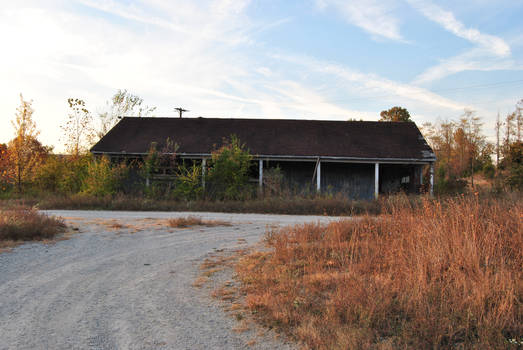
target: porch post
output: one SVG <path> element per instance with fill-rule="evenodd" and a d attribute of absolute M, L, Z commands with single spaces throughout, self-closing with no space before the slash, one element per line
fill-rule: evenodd
<path fill-rule="evenodd" d="M 374 191 L 374 195 L 375 199 L 378 199 L 379 193 L 379 163 L 375 163 L 375 176 Z"/>
<path fill-rule="evenodd" d="M 205 190 L 205 185 L 206 185 L 205 181 L 206 171 L 206 158 L 202 158 L 202 186 Z"/>
<path fill-rule="evenodd" d="M 430 191 L 430 196 L 433 197 L 434 195 L 434 163 L 430 163 L 430 188 L 429 193 Z"/>
<path fill-rule="evenodd" d="M 260 159 L 259 162 L 259 187 L 262 188 L 263 186 L 263 160 Z"/>
<path fill-rule="evenodd" d="M 318 192 L 322 191 L 321 190 L 321 161 L 319 158 L 318 161 L 317 171 L 316 178 L 316 187 Z"/>

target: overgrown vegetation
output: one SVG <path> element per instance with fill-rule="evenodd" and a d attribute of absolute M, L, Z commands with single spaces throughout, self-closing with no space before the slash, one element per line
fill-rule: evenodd
<path fill-rule="evenodd" d="M 478 199 L 476 195 L 440 201 L 424 200 L 421 206 L 413 206 L 407 201 L 396 202 L 379 218 L 366 216 L 359 219 L 341 221 L 325 225 L 311 224 L 287 228 L 267 234 L 268 250 L 251 253 L 240 260 L 236 268 L 246 294 L 246 303 L 257 319 L 267 326 L 276 328 L 305 343 L 312 349 L 456 349 L 460 348 L 495 349 L 517 348 L 523 341 L 523 220 L 523 205 L 520 197 L 512 199 Z"/>
<path fill-rule="evenodd" d="M 16 207 L 0 209 L 0 247 L 10 241 L 14 242 L 21 241 L 25 241 L 51 239 L 56 235 L 64 231 L 65 227 L 63 221 L 43 214 L 32 208 Z"/>

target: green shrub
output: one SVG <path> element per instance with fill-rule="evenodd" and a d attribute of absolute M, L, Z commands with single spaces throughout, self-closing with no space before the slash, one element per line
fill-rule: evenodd
<path fill-rule="evenodd" d="M 202 177 L 202 167 L 196 164 L 188 167 L 184 164 L 182 164 L 177 167 L 176 176 L 173 193 L 174 197 L 179 199 L 188 200 L 194 200 L 199 199 L 203 196 Z"/>
<path fill-rule="evenodd" d="M 83 183 L 83 189 L 82 193 L 95 196 L 101 196 L 114 195 L 121 189 L 123 180 L 126 176 L 128 172 L 128 168 L 125 164 L 121 163 L 113 166 L 109 158 L 104 156 L 100 158 L 95 159 L 88 164 L 87 169 L 87 175 Z"/>
<path fill-rule="evenodd" d="M 82 185 L 87 175 L 87 170 L 90 163 L 94 161 L 91 155 L 85 155 L 77 157 L 66 157 L 55 155 L 51 155 L 40 167 L 36 169 L 34 179 L 33 186 L 36 191 L 41 192 L 64 194 L 71 194 L 80 192 L 82 189 Z"/>
<path fill-rule="evenodd" d="M 230 140 L 224 140 L 224 144 L 218 149 L 212 152 L 212 156 L 209 171 L 207 178 L 208 186 L 208 193 L 213 199 L 225 200 L 244 199 L 249 196 L 248 181 L 248 173 L 252 157 L 249 152 L 235 135 L 231 135 Z"/>

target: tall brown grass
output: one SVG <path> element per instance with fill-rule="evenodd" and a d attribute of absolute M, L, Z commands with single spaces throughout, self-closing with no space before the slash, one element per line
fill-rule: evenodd
<path fill-rule="evenodd" d="M 12 207 L 0 209 L 0 243 L 8 241 L 20 241 L 41 240 L 53 238 L 57 234 L 64 231 L 65 227 L 64 221 L 43 214 L 34 209 L 26 207 Z"/>
<path fill-rule="evenodd" d="M 225 221 L 219 220 L 204 220 L 200 217 L 194 216 L 188 216 L 184 217 L 180 217 L 167 220 L 169 226 L 175 228 L 185 228 L 191 226 L 205 226 L 209 227 L 222 226 L 231 226 L 231 223 Z"/>
<path fill-rule="evenodd" d="M 315 349 L 490 349 L 517 348 L 517 343 L 523 341 L 523 206 L 520 200 L 489 199 L 484 201 L 472 196 L 440 201 L 424 200 L 420 207 L 401 204 L 390 206 L 387 214 L 337 222 L 327 225 L 311 224 L 288 228 L 267 234 L 267 244 L 272 249 L 247 255 L 237 264 L 237 273 L 243 285 L 247 305 L 260 321 L 271 327 L 275 327 Z"/>

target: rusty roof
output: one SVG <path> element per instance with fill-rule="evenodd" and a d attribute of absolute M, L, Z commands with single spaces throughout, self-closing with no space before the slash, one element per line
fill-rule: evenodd
<path fill-rule="evenodd" d="M 157 143 L 157 149 L 161 150 L 168 138 L 178 144 L 177 154 L 194 155 L 207 155 L 223 143 L 223 139 L 235 135 L 245 144 L 253 155 L 277 157 L 294 157 L 298 158 L 317 157 L 373 160 L 371 159 L 387 159 L 433 161 L 435 156 L 415 124 L 411 122 L 332 121 L 308 120 L 252 119 L 192 118 L 147 118 L 125 117 L 104 136 L 90 151 L 96 154 L 147 154 L 152 142 Z"/>

